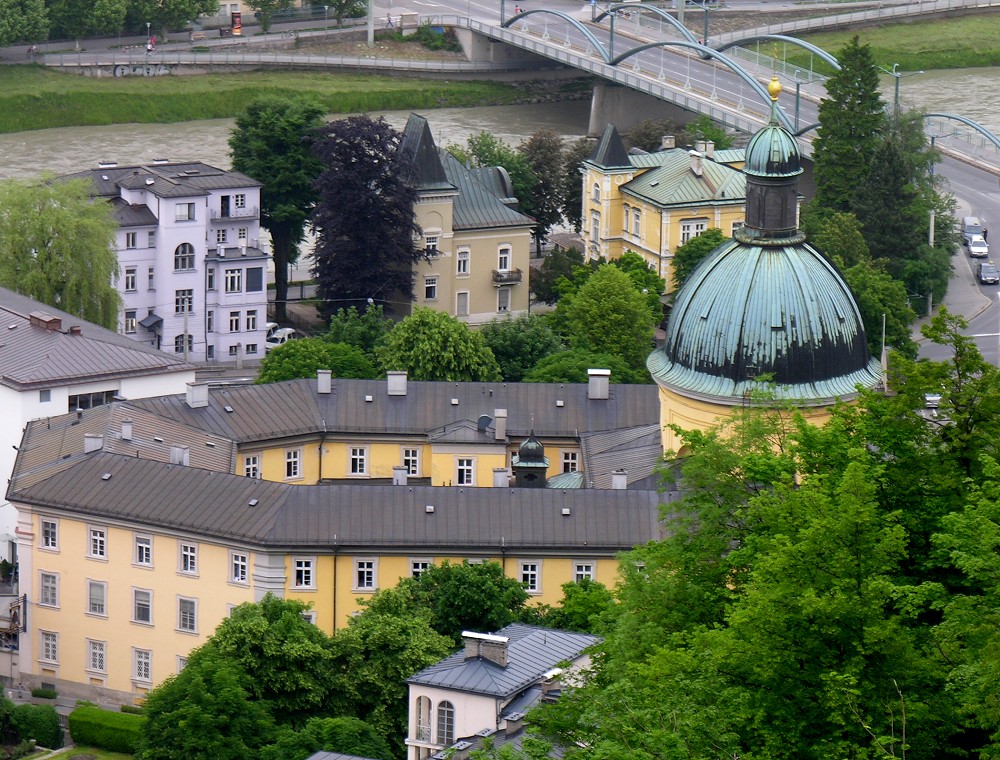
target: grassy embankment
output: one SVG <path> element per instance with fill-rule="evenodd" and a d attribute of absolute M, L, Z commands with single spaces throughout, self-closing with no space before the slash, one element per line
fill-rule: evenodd
<path fill-rule="evenodd" d="M 134 123 L 167 123 L 237 116 L 253 98 L 264 94 L 309 96 L 322 104 L 329 113 L 354 113 L 367 111 L 509 104 L 522 101 L 530 94 L 524 86 L 516 87 L 497 82 L 425 80 L 362 75 L 283 71 L 270 71 L 192 76 L 133 77 L 100 79 L 59 73 L 36 66 L 0 66 L 0 134 L 53 127 Z"/>
<path fill-rule="evenodd" d="M 989 13 L 978 15 L 889 25 L 862 29 L 801 35 L 803 39 L 835 55 L 856 34 L 861 43 L 869 45 L 877 65 L 889 69 L 897 62 L 901 71 L 986 67 L 1000 64 L 1000 14 Z M 793 65 L 808 66 L 810 62 L 810 53 L 795 51 L 789 45 L 787 61 Z M 819 61 L 813 57 L 814 69 L 824 72 Z"/>

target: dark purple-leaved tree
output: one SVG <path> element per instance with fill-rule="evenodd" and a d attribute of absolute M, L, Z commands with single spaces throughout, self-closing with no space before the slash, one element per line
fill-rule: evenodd
<path fill-rule="evenodd" d="M 324 167 L 315 184 L 317 195 L 312 220 L 317 236 L 313 271 L 325 314 L 338 308 L 365 303 L 370 298 L 376 301 L 412 298 L 413 280 L 412 265 L 424 255 L 414 244 L 421 233 L 414 216 L 414 205 L 417 200 L 417 171 L 413 160 L 400 149 L 402 135 L 381 118 L 374 120 L 366 116 L 355 116 L 325 124 L 314 133 L 314 152 Z"/>

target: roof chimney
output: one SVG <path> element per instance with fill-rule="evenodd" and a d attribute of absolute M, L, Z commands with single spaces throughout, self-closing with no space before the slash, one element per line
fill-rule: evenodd
<path fill-rule="evenodd" d="M 695 176 L 700 177 L 703 175 L 703 154 L 696 150 L 690 150 L 689 153 L 691 160 L 691 171 Z"/>
<path fill-rule="evenodd" d="M 714 159 L 714 141 L 706 140 L 704 152 L 706 157 L 710 159 Z"/>
<path fill-rule="evenodd" d="M 318 385 L 318 394 L 330 394 L 332 391 L 332 371 L 328 369 L 319 369 L 317 373 Z"/>
<path fill-rule="evenodd" d="M 612 480 L 612 484 L 611 486 L 612 490 L 623 490 L 627 489 L 627 471 L 623 469 L 619 469 L 611 472 Z"/>
<path fill-rule="evenodd" d="M 34 311 L 29 314 L 29 324 L 41 327 L 47 330 L 61 330 L 61 319 L 52 315 L 38 311 Z"/>
<path fill-rule="evenodd" d="M 95 434 L 84 434 L 84 453 L 90 453 L 101 450 L 103 447 L 103 435 Z"/>
<path fill-rule="evenodd" d="M 407 396 L 407 375 L 406 371 L 389 371 L 387 374 L 387 395 L 392 396 Z"/>
<path fill-rule="evenodd" d="M 661 138 L 661 150 L 670 150 L 675 148 L 676 146 L 675 136 L 671 135 L 662 135 Z"/>
<path fill-rule="evenodd" d="M 498 441 L 505 441 L 507 438 L 507 418 L 508 414 L 506 409 L 495 409 L 494 412 L 495 439 Z"/>
<path fill-rule="evenodd" d="M 510 478 L 510 473 L 506 467 L 498 467 L 493 469 L 493 487 L 498 488 L 504 488 L 509 486 Z"/>
<path fill-rule="evenodd" d="M 187 385 L 186 403 L 191 409 L 208 407 L 208 395 L 209 389 L 207 384 L 189 383 Z"/>
<path fill-rule="evenodd" d="M 393 466 L 393 486 L 398 485 L 405 486 L 408 482 L 408 468 L 403 465 Z"/>
<path fill-rule="evenodd" d="M 69 328 L 69 334 L 74 335 L 82 335 L 82 327 L 78 325 L 74 325 Z"/>
<path fill-rule="evenodd" d="M 610 369 L 588 369 L 588 399 L 595 400 L 609 399 Z"/>
<path fill-rule="evenodd" d="M 485 634 L 469 631 L 463 631 L 462 635 L 465 646 L 465 659 L 481 658 L 505 668 L 508 663 L 508 637 L 490 634 Z"/>
<path fill-rule="evenodd" d="M 132 440 L 133 434 L 133 422 L 128 419 L 122 420 L 121 439 L 124 441 L 128 441 Z"/>

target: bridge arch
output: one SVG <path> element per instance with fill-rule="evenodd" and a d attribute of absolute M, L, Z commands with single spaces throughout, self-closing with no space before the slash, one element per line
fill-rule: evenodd
<path fill-rule="evenodd" d="M 838 71 L 841 69 L 839 62 L 833 55 L 812 44 L 800 39 L 784 35 L 756 35 L 728 42 L 714 49 L 721 52 L 733 47 L 738 47 L 750 42 L 761 41 L 773 41 L 791 44 L 802 48 L 812 53 L 818 57 Z"/>
<path fill-rule="evenodd" d="M 606 64 L 611 64 L 611 55 L 600 40 L 596 37 L 590 29 L 580 22 L 564 12 L 546 9 L 526 10 L 501 23 L 501 28 L 510 28 L 514 22 L 527 16 L 538 14 L 555 16 L 565 21 L 579 31 L 597 51 Z"/>
<path fill-rule="evenodd" d="M 926 120 L 934 118 L 939 118 L 957 121 L 971 128 L 981 134 L 1000 151 L 1000 139 L 989 130 L 976 122 L 960 115 L 948 113 L 925 113 L 922 118 Z"/>
<path fill-rule="evenodd" d="M 686 40 L 693 43 L 697 42 L 696 36 L 673 16 L 662 9 L 654 6 L 648 6 L 644 3 L 628 2 L 620 2 L 609 5 L 607 10 L 594 17 L 594 21 L 600 21 L 609 15 L 614 18 L 613 14 L 620 10 L 631 12 L 651 14 L 673 26 Z"/>

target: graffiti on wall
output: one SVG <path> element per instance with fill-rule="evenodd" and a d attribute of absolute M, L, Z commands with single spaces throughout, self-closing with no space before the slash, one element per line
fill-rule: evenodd
<path fill-rule="evenodd" d="M 136 76 L 150 77 L 166 75 L 170 73 L 169 67 L 159 64 L 153 64 L 131 65 L 122 64 L 114 67 L 113 76 L 117 78 L 119 77 Z"/>

